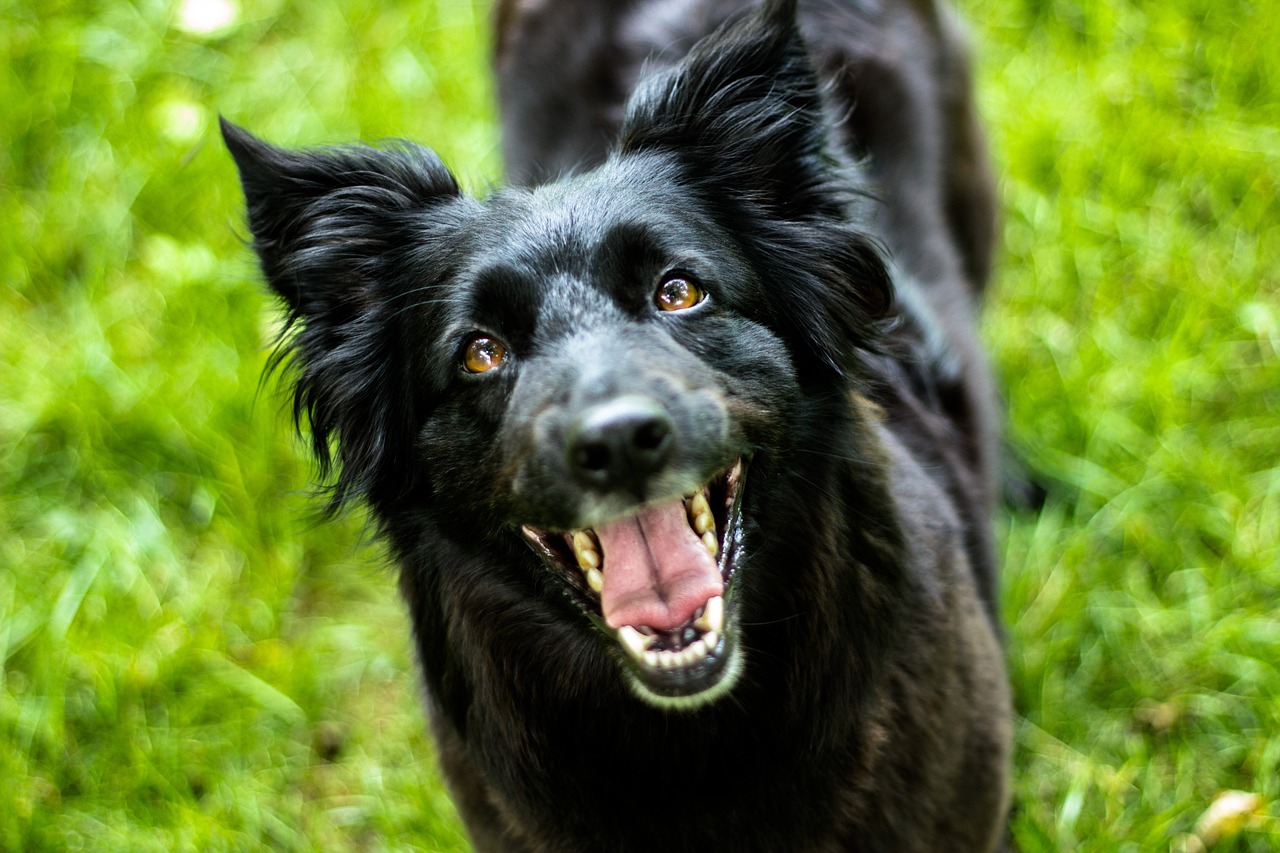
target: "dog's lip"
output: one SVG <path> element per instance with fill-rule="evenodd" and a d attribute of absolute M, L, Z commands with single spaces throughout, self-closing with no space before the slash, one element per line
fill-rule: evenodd
<path fill-rule="evenodd" d="M 623 665 L 641 696 L 659 703 L 695 706 L 727 691 L 739 667 L 733 664 L 738 656 L 734 624 L 735 601 L 733 583 L 742 546 L 742 502 L 748 459 L 743 456 L 685 501 L 686 508 L 699 494 L 705 497 L 715 521 L 715 558 L 720 580 L 718 588 L 705 587 L 702 592 L 709 593 L 684 622 L 671 630 L 656 630 L 648 626 L 623 623 L 613 628 L 605 621 L 599 596 L 603 583 L 600 549 L 591 529 L 569 533 L 549 532 L 525 524 L 520 528 L 525 540 L 563 582 L 565 590 L 601 632 L 615 642 Z M 697 535 L 694 510 L 690 507 L 692 535 Z"/>

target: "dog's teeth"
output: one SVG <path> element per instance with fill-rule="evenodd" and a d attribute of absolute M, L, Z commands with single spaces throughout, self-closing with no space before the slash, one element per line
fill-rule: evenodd
<path fill-rule="evenodd" d="M 601 560 L 597 544 L 593 536 L 585 531 L 579 531 L 573 534 L 572 541 L 574 553 L 580 567 L 584 569 L 596 569 L 600 566 Z"/>
<path fill-rule="evenodd" d="M 617 637 L 620 643 L 633 658 L 637 660 L 644 659 L 647 663 L 648 655 L 646 649 L 649 643 L 644 636 L 632 626 L 624 625 L 617 630 Z"/>
<path fill-rule="evenodd" d="M 586 568 L 585 573 L 588 586 L 594 592 L 598 593 L 602 592 L 603 582 L 602 574 L 597 568 Z"/>
<path fill-rule="evenodd" d="M 702 614 L 694 623 L 695 627 L 707 632 L 719 633 L 723 631 L 724 625 L 724 601 L 722 596 L 714 596 L 707 601 Z M 708 642 L 709 646 L 714 647 L 714 643 Z"/>
<path fill-rule="evenodd" d="M 697 517 L 710 514 L 710 508 L 707 500 L 702 493 L 696 493 L 689 501 L 688 507 L 690 516 L 696 519 Z"/>
<path fill-rule="evenodd" d="M 638 637 L 643 643 L 643 637 L 635 629 L 626 626 L 618 631 L 619 639 L 630 654 L 637 660 L 652 669 L 667 670 L 688 667 L 706 659 L 714 649 L 714 643 L 709 645 L 703 638 L 682 649 L 674 650 L 644 649 L 637 641 Z M 715 635 L 709 635 L 714 641 Z"/>
<path fill-rule="evenodd" d="M 701 540 L 713 558 L 718 555 L 718 543 L 713 532 L 707 531 L 701 535 Z"/>
<path fill-rule="evenodd" d="M 713 652 L 718 645 L 719 635 L 717 631 L 711 630 L 706 632 L 703 637 L 699 642 L 703 643 L 708 653 Z"/>
<path fill-rule="evenodd" d="M 699 535 L 703 535 L 709 532 L 713 532 L 715 528 L 713 517 L 709 511 L 698 515 L 694 518 L 693 525 L 694 529 Z"/>

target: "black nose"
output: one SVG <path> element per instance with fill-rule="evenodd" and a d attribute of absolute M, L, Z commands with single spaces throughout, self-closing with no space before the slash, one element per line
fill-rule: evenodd
<path fill-rule="evenodd" d="M 626 395 L 591 407 L 579 415 L 570 426 L 566 448 L 569 467 L 584 484 L 600 488 L 623 489 L 642 496 L 649 478 L 663 467 L 669 455 L 673 439 L 673 425 L 667 411 L 653 399 L 636 395 Z"/>

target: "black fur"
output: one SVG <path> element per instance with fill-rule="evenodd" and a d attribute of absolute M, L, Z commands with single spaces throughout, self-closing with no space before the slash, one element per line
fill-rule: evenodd
<path fill-rule="evenodd" d="M 1000 841 L 1005 806 L 1009 708 L 992 608 L 994 579 L 990 542 L 992 409 L 968 314 L 990 246 L 958 239 L 985 233 L 947 218 L 967 181 L 867 195 L 880 141 L 851 142 L 846 90 L 815 74 L 788 1 L 736 16 L 721 3 L 655 1 L 651 22 L 687 22 L 679 53 L 723 18 L 734 18 L 680 57 L 657 57 L 643 76 L 616 51 L 615 86 L 596 82 L 577 110 L 557 88 L 570 149 L 590 168 L 537 188 L 501 190 L 482 203 L 463 196 L 435 155 L 416 147 L 284 152 L 225 122 L 223 132 L 241 173 L 264 276 L 290 307 L 297 415 L 309 421 L 316 457 L 337 470 L 332 502 L 367 501 L 401 568 L 442 764 L 477 849 L 546 851 L 705 850 L 990 850 Z M 629 676 L 635 668 L 576 588 L 521 541 L 521 525 L 557 532 L 591 527 L 689 493 L 742 458 L 748 465 L 737 539 L 726 542 L 730 611 L 723 656 L 742 666 L 717 692 L 699 671 L 673 693 L 690 707 L 672 708 Z M 581 32 L 639 42 L 616 5 L 564 1 L 499 7 L 501 78 L 508 117 L 551 95 L 525 65 L 551 44 L 540 14 L 595 20 Z M 591 418 L 639 399 L 661 431 L 643 467 L 603 478 L 573 452 Z M 507 145 L 517 177 L 559 156 L 555 133 L 535 120 L 526 147 Z M 655 308 L 654 290 L 674 275 L 700 286 L 707 299 L 680 312 Z M 464 370 L 464 347 L 476 332 L 503 342 L 508 358 L 488 373 Z M 919 56 L 955 37 L 933 22 Z M 900 211 L 906 197 L 935 199 L 929 215 Z M 805 4 L 801 20 L 838 12 L 835 2 Z M 874 15 L 839 10 L 840 21 L 885 27 Z M 930 22 L 904 3 L 885 20 Z M 612 150 L 584 130 L 611 127 Z M 527 76 L 513 96 L 512 66 Z"/>

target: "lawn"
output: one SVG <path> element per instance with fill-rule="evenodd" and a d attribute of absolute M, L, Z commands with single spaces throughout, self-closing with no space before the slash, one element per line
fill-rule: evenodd
<path fill-rule="evenodd" d="M 261 380 L 278 317 L 245 247 L 239 184 L 215 130 L 219 112 L 284 145 L 405 137 L 430 143 L 479 192 L 501 175 L 486 55 L 488 9 L 456 0 L 364 4 L 348 0 L 35 5 L 0 0 L 0 595 L 0 850 L 468 849 L 434 767 L 394 576 L 358 512 L 332 524 L 319 520 L 310 468 L 276 379 Z M 1000 518 L 1010 656 L 1018 713 L 1013 834 L 1022 850 L 1280 850 L 1280 131 L 1280 7 L 1232 0 L 1142 3 L 964 0 L 979 54 L 979 89 L 1002 182 L 1004 247 L 984 327 L 1010 410 L 1010 444 L 1049 491 L 1045 507 Z"/>

